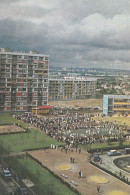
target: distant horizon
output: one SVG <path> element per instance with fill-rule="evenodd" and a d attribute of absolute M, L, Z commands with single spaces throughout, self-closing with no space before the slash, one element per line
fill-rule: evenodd
<path fill-rule="evenodd" d="M 130 69 L 115 69 L 117 68 L 113 69 L 112 69 L 105 67 L 104 68 L 98 67 L 77 67 L 75 66 L 71 67 L 65 66 L 67 67 L 57 66 L 51 66 L 51 65 L 48 67 L 53 68 L 58 68 L 65 69 L 63 68 L 70 69 L 70 71 L 72 67 L 72 71 L 74 69 L 86 69 L 91 70 L 95 69 L 98 70 L 96 69 L 101 70 L 99 69 L 103 70 L 107 70 L 112 71 L 114 70 L 117 71 L 118 70 L 118 72 L 123 71 L 125 72 L 126 71 L 130 72 Z"/>

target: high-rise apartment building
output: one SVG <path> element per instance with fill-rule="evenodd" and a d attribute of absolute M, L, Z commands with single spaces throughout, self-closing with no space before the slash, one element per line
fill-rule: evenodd
<path fill-rule="evenodd" d="M 47 55 L 41 54 L 36 51 L 26 52 L 16 52 L 1 48 L 0 51 L 0 111 L 30 111 L 38 106 L 41 106 L 48 105 L 48 81 L 49 61 L 49 56 Z"/>

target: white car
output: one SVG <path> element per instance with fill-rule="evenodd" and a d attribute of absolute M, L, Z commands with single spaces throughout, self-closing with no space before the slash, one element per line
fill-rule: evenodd
<path fill-rule="evenodd" d="M 121 152 L 116 150 L 111 150 L 108 152 L 107 153 L 108 156 L 112 156 L 121 155 Z"/>

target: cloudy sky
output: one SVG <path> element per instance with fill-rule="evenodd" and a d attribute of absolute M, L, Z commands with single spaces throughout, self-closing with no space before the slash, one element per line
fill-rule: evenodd
<path fill-rule="evenodd" d="M 50 56 L 50 66 L 76 67 L 84 67 L 88 68 L 93 67 L 99 68 L 130 69 L 130 0 L 58 0 L 0 0 L 0 47 L 9 47 L 15 50 L 29 50 L 36 49 Z"/>

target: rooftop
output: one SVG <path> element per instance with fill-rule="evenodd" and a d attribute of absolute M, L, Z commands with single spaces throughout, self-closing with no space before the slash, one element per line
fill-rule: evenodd
<path fill-rule="evenodd" d="M 10 54 L 15 55 L 13 54 L 22 55 L 32 55 L 30 56 L 34 55 L 37 56 L 41 56 L 45 55 L 45 56 L 49 56 L 50 55 L 46 55 L 42 53 L 41 53 L 36 50 L 26 51 L 15 51 L 9 48 L 0 48 L 0 53 L 3 54 L 8 54 L 12 55 Z"/>
<path fill-rule="evenodd" d="M 104 95 L 103 97 L 113 98 L 120 99 L 130 99 L 130 95 Z"/>

